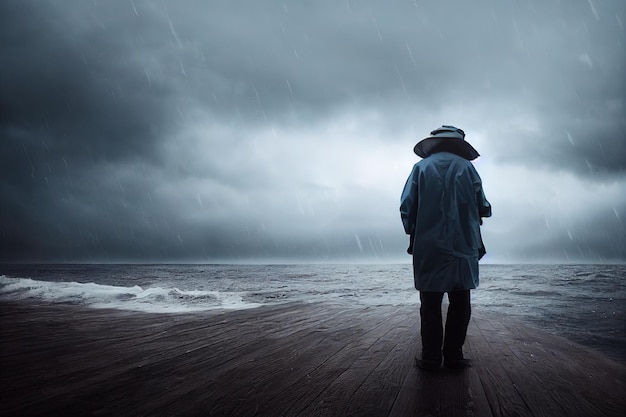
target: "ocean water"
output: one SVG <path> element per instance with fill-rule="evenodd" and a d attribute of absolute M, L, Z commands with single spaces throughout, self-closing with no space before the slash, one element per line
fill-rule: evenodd
<path fill-rule="evenodd" d="M 415 305 L 418 313 L 419 295 L 413 287 L 412 268 L 410 264 L 388 265 L 71 265 L 12 265 L 0 265 L 0 301 L 25 299 L 78 304 L 93 308 L 110 308 L 159 313 L 189 312 L 216 309 L 242 309 L 287 302 L 323 302 L 357 306 L 398 305 Z M 480 287 L 472 292 L 472 309 L 520 316 L 535 326 L 597 349 L 622 362 L 626 361 L 626 265 L 481 265 Z"/>

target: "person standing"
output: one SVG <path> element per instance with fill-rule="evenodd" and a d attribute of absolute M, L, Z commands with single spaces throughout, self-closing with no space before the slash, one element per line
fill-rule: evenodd
<path fill-rule="evenodd" d="M 439 369 L 442 361 L 446 368 L 464 368 L 472 365 L 464 356 L 462 348 L 465 340 L 471 312 L 470 290 L 478 287 L 479 281 L 478 261 L 486 254 L 480 231 L 483 217 L 491 217 L 491 206 L 484 194 L 481 178 L 471 162 L 481 155 L 465 140 L 464 130 L 444 124 L 414 146 L 414 152 L 423 159 L 415 164 L 402 192 L 400 208 L 401 217 L 405 232 L 411 237 L 407 252 L 412 255 L 415 288 L 420 292 L 420 306 L 422 351 L 421 358 L 416 358 L 416 366 L 426 370 Z M 441 306 L 444 293 L 448 294 L 449 305 L 444 333 Z"/>

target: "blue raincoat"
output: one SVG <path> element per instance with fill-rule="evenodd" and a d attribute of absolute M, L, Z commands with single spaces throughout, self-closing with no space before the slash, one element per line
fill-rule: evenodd
<path fill-rule="evenodd" d="M 439 152 L 431 155 L 415 164 L 402 193 L 400 210 L 405 232 L 411 235 L 415 286 L 417 290 L 442 292 L 473 289 L 479 285 L 478 261 L 486 253 L 480 232 L 481 218 L 491 216 L 491 204 L 486 200 L 482 187 L 481 179 L 471 162 L 457 155 L 446 152 Z"/>

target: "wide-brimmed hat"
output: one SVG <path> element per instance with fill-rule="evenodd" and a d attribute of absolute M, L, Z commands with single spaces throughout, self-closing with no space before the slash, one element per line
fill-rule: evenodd
<path fill-rule="evenodd" d="M 423 159 L 435 153 L 440 152 L 448 152 L 453 153 L 466 159 L 471 161 L 481 156 L 472 145 L 465 141 L 465 134 L 463 130 L 449 125 L 443 125 L 443 126 L 431 132 L 431 136 L 424 139 L 417 143 L 414 148 L 414 152 Z"/>

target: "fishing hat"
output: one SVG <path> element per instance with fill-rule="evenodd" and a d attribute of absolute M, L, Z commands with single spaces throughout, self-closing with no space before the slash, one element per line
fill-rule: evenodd
<path fill-rule="evenodd" d="M 469 160 L 473 160 L 480 156 L 480 155 L 472 145 L 465 141 L 465 134 L 463 130 L 449 125 L 444 125 L 439 128 L 431 132 L 431 136 L 424 139 L 417 143 L 414 148 L 414 152 L 423 159 L 434 153 L 441 152 L 450 152 Z"/>

